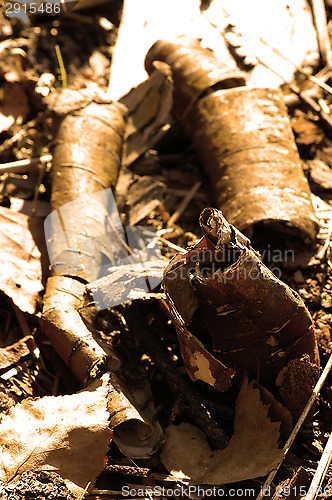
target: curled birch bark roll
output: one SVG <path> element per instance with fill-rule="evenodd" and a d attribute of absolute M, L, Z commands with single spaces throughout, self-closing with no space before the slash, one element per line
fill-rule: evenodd
<path fill-rule="evenodd" d="M 299 295 L 274 275 L 262 262 L 258 253 L 251 247 L 248 239 L 227 222 L 220 211 L 206 208 L 201 214 L 200 223 L 205 235 L 189 252 L 174 257 L 166 268 L 163 282 L 171 315 L 178 335 L 181 351 L 188 373 L 193 380 L 200 379 L 212 385 L 215 389 L 223 391 L 228 389 L 235 374 L 247 373 L 269 389 L 276 390 L 276 382 L 290 362 L 307 354 L 312 364 L 320 365 L 312 318 Z"/>
<path fill-rule="evenodd" d="M 287 112 L 280 90 L 241 87 L 243 88 L 219 91 L 200 100 L 191 110 L 185 119 L 184 126 L 203 162 L 210 179 L 217 205 L 223 212 L 226 218 L 240 230 L 245 231 L 258 224 L 264 224 L 283 232 L 296 233 L 314 240 L 318 226 L 311 200 L 309 185 L 304 175 Z"/>
<path fill-rule="evenodd" d="M 174 113 L 193 143 L 210 178 L 216 204 L 230 222 L 250 236 L 254 228 L 261 225 L 274 231 L 293 234 L 309 241 L 314 239 L 318 230 L 318 226 L 311 200 L 309 185 L 304 175 L 282 94 L 279 90 L 247 87 L 235 79 L 225 79 L 226 85 L 215 85 L 213 68 L 214 61 L 211 56 L 205 60 L 201 56 L 196 59 L 196 53 L 180 49 L 178 45 L 159 41 L 151 47 L 146 57 L 147 70 L 151 69 L 153 60 L 161 60 L 169 65 L 172 72 L 175 98 Z M 220 82 L 222 69 L 227 73 L 227 61 L 217 61 L 215 69 Z"/>
<path fill-rule="evenodd" d="M 42 317 L 43 330 L 50 339 L 55 350 L 69 367 L 74 375 L 81 384 L 85 385 L 103 369 L 116 369 L 119 365 L 119 361 L 109 348 L 101 345 L 100 340 L 96 338 L 83 321 L 79 312 L 82 306 L 85 286 L 82 282 L 92 281 L 98 277 L 106 257 L 111 263 L 118 249 L 123 246 L 118 233 L 121 224 L 111 191 L 117 180 L 120 166 L 124 128 L 124 107 L 115 103 L 102 101 L 75 91 L 68 90 L 61 93 L 53 108 L 56 114 L 58 125 L 53 152 L 51 213 L 45 221 L 45 232 L 49 255 L 53 271 L 47 282 Z"/>
<path fill-rule="evenodd" d="M 102 103 L 92 102 L 68 113 L 60 121 L 53 150 L 51 207 L 53 211 L 45 227 L 50 258 L 54 273 L 82 278 L 87 281 L 93 281 L 99 277 L 98 273 L 106 256 L 110 262 L 114 259 L 115 247 L 118 243 L 115 230 L 109 227 L 110 219 L 114 218 L 114 226 L 118 226 L 116 206 L 111 207 L 106 193 L 92 196 L 91 194 L 115 187 L 120 167 L 124 128 L 124 107 L 116 103 Z"/>
<path fill-rule="evenodd" d="M 174 111 L 177 116 L 182 116 L 201 95 L 210 88 L 231 88 L 245 85 L 246 81 L 246 76 L 238 70 L 230 55 L 227 61 L 219 61 L 215 56 L 212 50 L 202 48 L 197 40 L 186 37 L 179 37 L 179 43 L 175 43 L 159 40 L 150 48 L 146 56 L 145 65 L 147 71 L 150 75 L 154 69 L 153 62 L 156 60 L 162 61 L 169 65 L 172 69 L 172 75 L 174 86 Z"/>

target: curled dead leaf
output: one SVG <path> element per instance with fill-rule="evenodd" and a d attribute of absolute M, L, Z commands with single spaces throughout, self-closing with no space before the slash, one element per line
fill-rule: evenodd
<path fill-rule="evenodd" d="M 178 426 L 169 425 L 166 435 L 166 441 L 161 454 L 162 461 L 166 468 L 175 476 L 180 472 L 191 479 L 191 483 L 202 484 L 224 484 L 262 476 L 277 466 L 283 455 L 283 451 L 278 447 L 279 431 L 279 423 L 272 423 L 268 415 L 268 407 L 262 403 L 259 389 L 245 377 L 238 396 L 234 424 L 234 433 L 228 445 L 225 449 L 212 452 L 203 432 L 190 424 L 184 422 Z"/>
<path fill-rule="evenodd" d="M 61 475 L 70 490 L 77 495 L 81 495 L 89 482 L 93 483 L 107 461 L 106 455 L 111 435 L 108 425 L 109 414 L 107 410 L 107 400 L 109 376 L 105 374 L 102 379 L 95 382 L 85 390 L 73 395 L 27 399 L 13 407 L 3 416 L 0 426 L 0 443 L 1 449 L 0 472 L 0 480 L 6 483 L 15 484 L 23 472 L 30 470 L 36 471 L 41 470 L 55 471 Z"/>

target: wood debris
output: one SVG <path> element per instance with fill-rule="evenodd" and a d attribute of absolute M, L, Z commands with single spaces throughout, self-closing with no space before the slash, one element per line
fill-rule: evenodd
<path fill-rule="evenodd" d="M 0 4 L 0 261 L 0 498 L 18 500 L 32 496 L 73 500 L 127 497 L 157 498 L 219 496 L 236 498 L 255 497 L 323 499 L 331 495 L 331 389 L 330 385 L 332 318 L 331 106 L 332 100 L 329 33 L 332 13 L 330 2 L 298 0 L 145 0 L 81 1 L 39 2 L 39 12 L 19 1 Z M 52 4 L 53 12 L 43 12 L 47 3 Z"/>

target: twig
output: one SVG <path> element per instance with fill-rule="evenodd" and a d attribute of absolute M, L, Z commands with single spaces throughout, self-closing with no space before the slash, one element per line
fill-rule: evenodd
<path fill-rule="evenodd" d="M 183 254 L 187 253 L 187 250 L 186 250 L 179 246 L 172 243 L 166 239 L 161 236 L 158 236 L 157 234 L 157 238 L 163 243 L 173 249 L 178 251 L 179 252 Z"/>
<path fill-rule="evenodd" d="M 327 25 L 326 12 L 324 2 L 323 0 L 312 0 L 312 6 L 316 28 L 319 47 L 320 52 L 322 61 L 326 64 L 331 67 L 331 48 Z"/>
<path fill-rule="evenodd" d="M 284 101 L 287 107 L 288 106 L 289 107 L 298 106 L 301 101 L 300 97 L 296 94 L 292 93 L 293 94 L 288 94 L 283 96 Z M 302 91 L 302 94 L 309 97 L 317 97 L 317 88 L 311 88 L 305 91 Z"/>
<path fill-rule="evenodd" d="M 7 173 L 25 173 L 30 167 L 34 167 L 40 163 L 46 163 L 52 161 L 52 154 L 48 154 L 40 157 L 28 159 L 19 160 L 17 161 L 0 164 L 0 175 Z"/>
<path fill-rule="evenodd" d="M 259 500 L 263 498 L 268 490 L 278 470 L 298 433 L 299 430 L 307 416 L 311 408 L 319 394 L 322 387 L 331 369 L 332 365 L 332 355 L 331 355 L 311 395 L 295 426 L 283 448 L 283 456 L 280 462 L 276 468 L 272 470 L 264 484 L 259 494 L 255 500 Z"/>
<path fill-rule="evenodd" d="M 15 134 L 0 145 L 0 154 L 7 150 L 8 149 L 12 146 L 18 141 L 24 138 L 24 136 L 28 134 L 28 130 L 31 128 L 36 127 L 43 119 L 44 121 L 45 116 L 43 112 L 40 112 L 36 117 L 22 126 L 20 130 Z"/>
<path fill-rule="evenodd" d="M 151 478 L 155 480 L 171 482 L 178 482 L 179 480 L 178 478 L 169 474 L 165 474 L 154 472 L 148 468 L 144 468 L 136 466 L 114 465 L 109 465 L 103 470 L 103 474 L 108 474 L 113 475 L 114 474 L 128 475 L 142 477 Z"/>
<path fill-rule="evenodd" d="M 169 219 L 167 223 L 167 227 L 171 227 L 179 218 L 186 209 L 192 199 L 202 184 L 201 181 L 197 181 L 192 188 L 187 194 L 176 210 L 173 214 Z"/>
<path fill-rule="evenodd" d="M 36 215 L 37 211 L 38 200 L 40 187 L 46 170 L 46 164 L 45 164 L 39 169 L 39 173 L 36 185 L 35 186 L 34 194 L 33 198 L 33 202 L 32 206 L 31 215 Z"/>
<path fill-rule="evenodd" d="M 301 500 L 314 500 L 318 494 L 319 488 L 323 481 L 332 459 L 332 432 L 327 442 L 322 456 L 318 464 L 318 466 L 311 483 L 308 492 Z"/>
<path fill-rule="evenodd" d="M 332 130 L 332 118 L 325 112 L 323 110 L 319 104 L 315 102 L 312 98 L 300 91 L 295 85 L 291 84 L 290 83 L 289 87 L 292 92 L 293 92 L 315 112 L 320 118 L 327 127 L 331 133 Z"/>
<path fill-rule="evenodd" d="M 60 70 L 62 85 L 63 89 L 67 89 L 68 85 L 67 84 L 67 73 L 64 64 L 60 48 L 58 44 L 56 44 L 55 47 L 56 54 Z"/>

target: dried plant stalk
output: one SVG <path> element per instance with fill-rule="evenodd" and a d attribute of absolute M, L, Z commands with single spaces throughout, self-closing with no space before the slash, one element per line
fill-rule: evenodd
<path fill-rule="evenodd" d="M 191 54 L 189 50 L 182 49 L 176 44 L 166 43 L 158 41 L 147 53 L 147 69 L 151 68 L 152 60 L 163 60 L 170 66 L 173 76 L 175 100 L 174 112 L 192 141 L 209 175 L 217 207 L 222 210 L 226 218 L 240 230 L 251 236 L 253 228 L 262 224 L 270 229 L 299 235 L 305 239 L 314 240 L 318 227 L 310 197 L 310 190 L 302 169 L 300 159 L 281 92 L 277 90 L 245 87 L 239 80 L 228 79 L 223 87 L 215 84 L 212 58 L 207 58 L 208 63 L 201 57 L 196 60 L 196 53 Z M 221 81 L 220 62 L 214 69 Z M 181 107 L 181 98 L 185 105 Z"/>
<path fill-rule="evenodd" d="M 205 235 L 186 255 L 175 256 L 165 271 L 164 284 L 172 318 L 177 329 L 181 350 L 189 374 L 193 380 L 202 379 L 218 390 L 227 390 L 235 374 L 241 374 L 245 371 L 267 388 L 276 391 L 276 380 L 290 361 L 307 353 L 312 363 L 319 365 L 318 353 L 311 316 L 298 294 L 275 276 L 262 262 L 258 254 L 251 248 L 249 240 L 227 222 L 220 211 L 213 209 L 206 209 L 201 213 L 200 222 Z"/>

